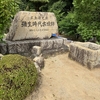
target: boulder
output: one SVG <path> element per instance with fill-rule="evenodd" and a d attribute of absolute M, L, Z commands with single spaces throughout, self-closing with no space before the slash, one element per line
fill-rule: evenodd
<path fill-rule="evenodd" d="M 25 11 L 21 11 L 19 12 L 18 12 L 15 16 L 11 26 L 8 34 L 7 35 L 6 40 L 14 41 L 19 40 L 34 39 L 39 39 L 50 38 L 53 33 L 56 33 L 54 34 L 58 33 L 58 27 L 55 15 L 53 14 L 55 13 L 47 12 L 31 12 Z"/>

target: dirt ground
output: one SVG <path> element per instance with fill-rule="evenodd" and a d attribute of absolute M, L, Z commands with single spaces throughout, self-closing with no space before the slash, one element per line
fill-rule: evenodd
<path fill-rule="evenodd" d="M 39 88 L 36 92 L 34 92 L 28 97 L 24 100 L 100 100 L 100 68 L 97 68 L 93 70 L 90 70 L 85 67 L 81 66 L 80 64 L 75 62 L 68 58 L 68 53 L 64 54 L 61 54 L 54 57 L 51 57 L 47 59 L 45 59 L 45 65 L 44 70 L 43 68 L 41 72 L 42 76 L 42 82 Z"/>

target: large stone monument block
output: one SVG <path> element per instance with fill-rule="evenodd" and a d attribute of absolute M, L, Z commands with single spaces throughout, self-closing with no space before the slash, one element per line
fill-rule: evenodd
<path fill-rule="evenodd" d="M 79 42 L 74 42 L 70 44 L 69 57 L 83 65 L 89 67 L 87 68 L 92 69 L 96 67 L 100 67 L 100 45 L 94 44 L 96 43 L 87 42 L 83 43 Z"/>
<path fill-rule="evenodd" d="M 7 35 L 6 40 L 14 41 L 19 40 L 35 39 L 39 39 L 50 38 L 53 33 L 56 33 L 54 34 L 58 33 L 58 27 L 55 15 L 53 14 L 55 13 L 47 12 L 31 12 L 25 11 L 21 11 L 19 12 L 15 15 L 15 16 L 11 26 L 8 34 Z"/>

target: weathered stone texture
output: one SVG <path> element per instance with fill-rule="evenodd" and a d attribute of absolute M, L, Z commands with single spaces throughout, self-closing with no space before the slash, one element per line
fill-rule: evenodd
<path fill-rule="evenodd" d="M 31 12 L 25 11 L 22 11 L 18 12 L 15 16 L 11 26 L 8 34 L 7 35 L 6 39 L 12 41 L 20 40 L 33 39 L 39 39 L 50 38 L 53 33 L 57 34 L 58 32 L 58 27 L 55 15 L 53 14 L 55 13 L 47 12 Z"/>
<path fill-rule="evenodd" d="M 61 38 L 59 39 L 48 39 L 36 40 L 32 40 L 18 41 L 6 41 L 8 45 L 8 53 L 14 54 L 12 53 L 25 54 L 26 53 L 33 54 L 34 50 L 32 51 L 33 46 L 40 46 L 41 48 L 41 52 L 47 51 L 45 52 L 49 53 L 49 49 L 50 51 L 54 51 L 57 50 L 55 51 L 59 50 L 58 51 L 63 48 L 65 51 L 66 47 L 68 49 L 66 45 L 64 45 L 64 39 L 66 38 Z"/>
<path fill-rule="evenodd" d="M 14 42 L 10 41 L 6 41 L 6 42 L 8 45 L 8 52 L 11 53 L 24 53 L 29 52 L 32 48 L 32 47 L 36 45 L 37 46 L 41 45 L 40 44 L 40 41 L 36 40 L 26 40 L 24 41 L 12 41 Z"/>
<path fill-rule="evenodd" d="M 93 43 L 87 42 L 83 43 L 79 42 L 73 42 L 75 43 L 71 43 L 70 46 L 69 57 L 83 65 L 89 67 L 87 68 L 92 69 L 96 67 L 100 67 L 100 45 L 95 44 Z"/>
<path fill-rule="evenodd" d="M 33 46 L 31 50 L 32 54 L 34 54 L 34 56 L 39 56 L 42 52 L 41 47 L 39 46 Z"/>
<path fill-rule="evenodd" d="M 7 44 L 5 43 L 0 43 L 0 53 L 2 54 L 6 54 L 7 52 Z"/>
<path fill-rule="evenodd" d="M 40 45 L 42 49 L 46 50 L 49 49 L 57 49 L 62 47 L 63 45 L 64 47 L 64 38 L 59 38 L 61 39 L 53 39 L 43 40 Z"/>
<path fill-rule="evenodd" d="M 54 40 L 54 48 L 57 49 L 61 48 L 64 44 L 64 39 L 58 39 L 58 41 Z"/>
<path fill-rule="evenodd" d="M 54 42 L 53 41 L 55 40 L 52 39 L 50 40 L 42 40 L 42 43 L 41 41 L 40 45 L 42 49 L 43 50 L 52 49 L 53 47 Z"/>
<path fill-rule="evenodd" d="M 38 56 L 40 57 L 36 57 L 32 60 L 37 63 L 37 64 L 40 68 L 41 70 L 44 66 L 44 57 Z"/>

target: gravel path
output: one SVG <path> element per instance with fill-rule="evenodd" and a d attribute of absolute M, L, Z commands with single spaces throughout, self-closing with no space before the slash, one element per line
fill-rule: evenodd
<path fill-rule="evenodd" d="M 84 67 L 74 61 L 70 60 L 68 57 L 68 53 L 64 54 L 61 54 L 54 57 L 51 57 L 47 59 L 45 59 L 45 66 L 41 73 L 42 75 L 42 82 L 39 88 L 36 92 L 34 92 L 28 97 L 24 100 L 100 100 L 100 68 L 95 69 L 91 71 Z"/>

